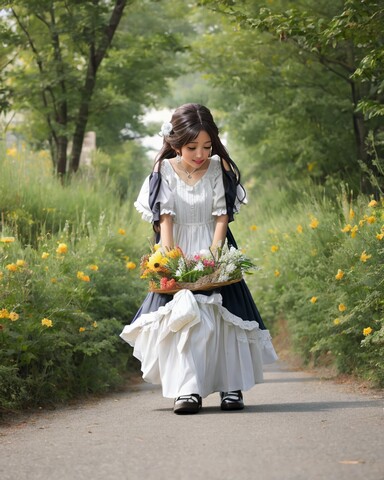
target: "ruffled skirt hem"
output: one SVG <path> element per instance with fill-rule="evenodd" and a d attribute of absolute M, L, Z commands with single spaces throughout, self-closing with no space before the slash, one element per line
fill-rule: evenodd
<path fill-rule="evenodd" d="M 243 320 L 230 312 L 222 306 L 222 297 L 218 292 L 208 296 L 199 294 L 193 295 L 189 290 L 181 290 L 167 303 L 154 312 L 143 314 L 130 325 L 126 326 L 120 335 L 122 339 L 134 347 L 133 355 L 141 361 L 144 380 L 150 383 L 162 385 L 163 396 L 171 398 L 186 394 L 197 393 L 203 398 L 216 391 L 246 390 L 263 381 L 262 365 L 276 361 L 277 357 L 271 341 L 271 337 L 268 330 L 261 330 L 257 322 Z"/>

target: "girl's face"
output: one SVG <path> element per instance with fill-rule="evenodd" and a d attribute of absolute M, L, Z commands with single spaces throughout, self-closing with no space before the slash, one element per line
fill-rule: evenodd
<path fill-rule="evenodd" d="M 181 148 L 181 154 L 184 165 L 188 170 L 192 170 L 200 168 L 208 159 L 210 155 L 211 151 L 212 144 L 211 139 L 207 132 L 202 130 L 195 139 Z"/>

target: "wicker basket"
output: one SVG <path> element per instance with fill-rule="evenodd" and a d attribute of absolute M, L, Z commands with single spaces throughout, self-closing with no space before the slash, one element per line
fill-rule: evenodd
<path fill-rule="evenodd" d="M 165 294 L 174 294 L 181 290 L 186 289 L 192 291 L 209 291 L 217 289 L 231 284 L 240 282 L 243 277 L 224 282 L 211 282 L 207 281 L 207 276 L 201 278 L 195 282 L 179 282 L 175 284 L 175 288 L 171 289 L 164 289 L 149 287 L 150 292 Z"/>

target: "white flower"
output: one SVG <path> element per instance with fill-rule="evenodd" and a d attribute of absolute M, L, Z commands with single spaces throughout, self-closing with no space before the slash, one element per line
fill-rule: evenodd
<path fill-rule="evenodd" d="M 172 123 L 168 122 L 166 122 L 162 124 L 161 129 L 159 133 L 159 134 L 163 137 L 169 136 L 173 129 L 173 127 Z"/>
<path fill-rule="evenodd" d="M 204 270 L 204 266 L 202 262 L 200 260 L 195 266 L 193 269 L 195 271 L 202 271 Z"/>

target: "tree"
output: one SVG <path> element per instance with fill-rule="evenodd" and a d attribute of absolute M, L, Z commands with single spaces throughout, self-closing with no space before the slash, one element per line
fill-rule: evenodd
<path fill-rule="evenodd" d="M 381 123 L 377 118 L 383 113 L 383 40 L 382 25 L 384 14 L 384 9 L 379 2 L 350 0 L 335 2 L 331 5 L 327 2 L 308 0 L 293 2 L 285 0 L 276 3 L 273 8 L 264 8 L 257 2 L 246 0 L 236 2 L 225 0 L 207 0 L 202 3 L 222 12 L 235 24 L 237 29 L 250 35 L 253 30 L 268 34 L 275 45 L 275 52 L 283 62 L 287 55 L 296 60 L 296 65 L 306 62 L 307 70 L 302 72 L 302 80 L 296 84 L 302 90 L 311 78 L 311 70 L 324 78 L 321 69 L 328 74 L 328 83 L 320 82 L 323 89 L 330 90 L 332 83 L 338 84 L 345 103 L 349 101 L 352 106 L 350 110 L 355 141 L 355 158 L 372 167 L 372 160 L 367 142 L 368 132 L 372 131 L 377 135 L 381 129 Z M 258 60 L 249 47 L 250 59 Z M 256 42 L 253 49 L 261 51 Z M 248 69 L 252 71 L 251 64 Z M 341 87 L 342 82 L 346 88 Z"/>

